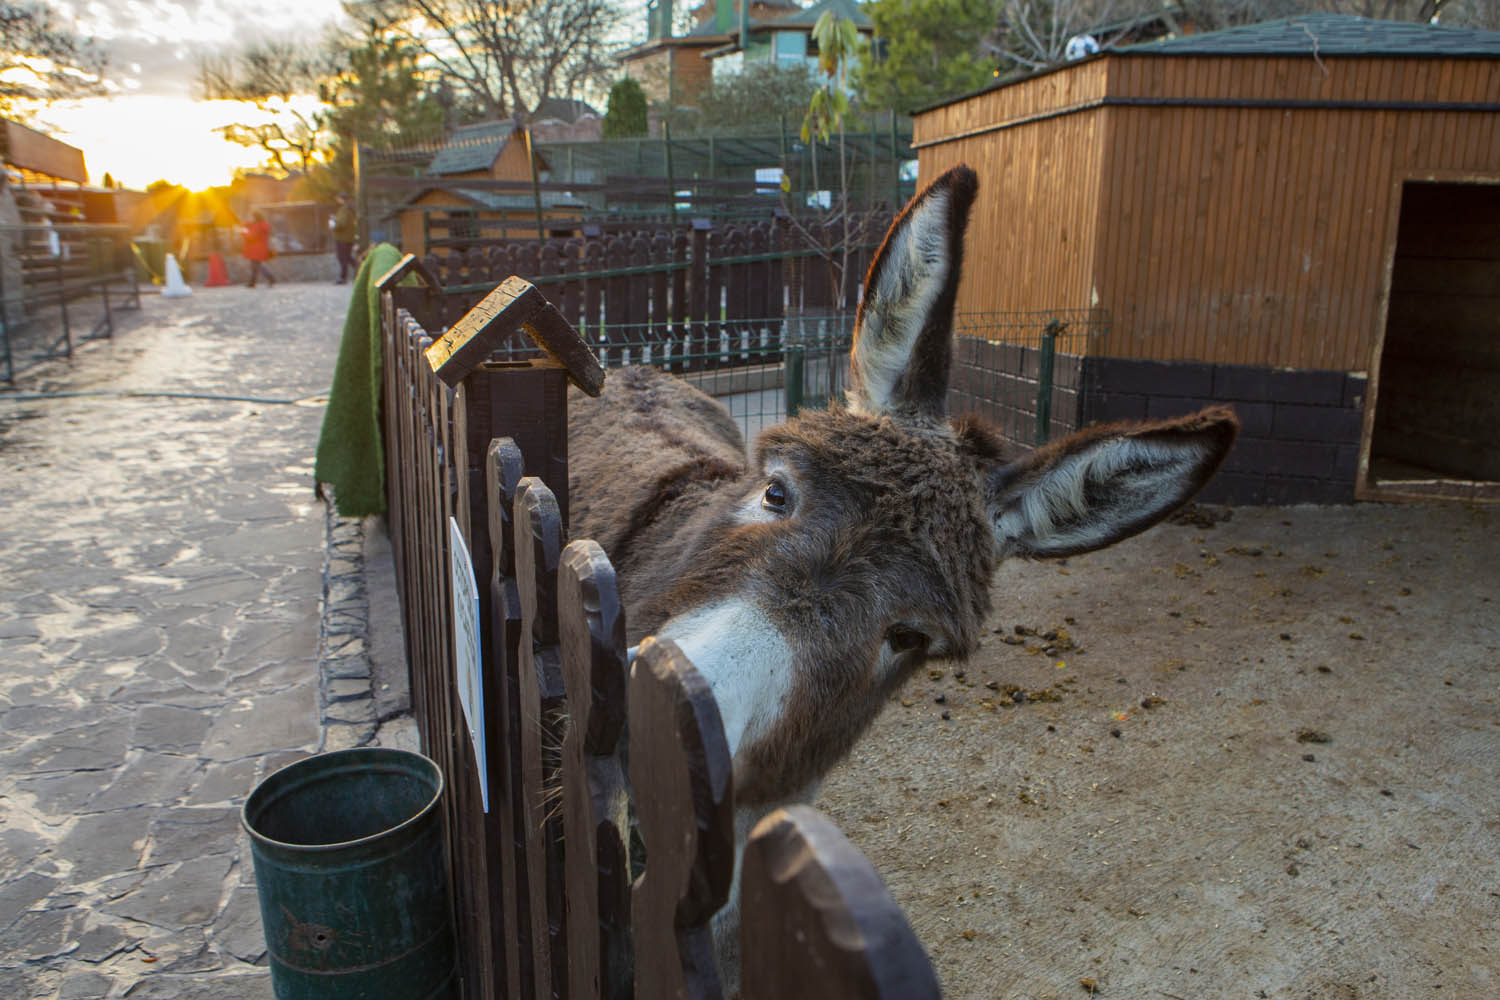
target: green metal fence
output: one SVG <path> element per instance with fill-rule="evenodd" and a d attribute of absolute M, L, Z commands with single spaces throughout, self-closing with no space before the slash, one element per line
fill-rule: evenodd
<path fill-rule="evenodd" d="M 766 427 L 779 423 L 803 409 L 826 407 L 832 399 L 841 399 L 846 384 L 853 315 L 833 313 L 824 315 L 714 321 L 698 323 L 635 324 L 583 327 L 579 331 L 606 369 L 648 364 L 675 373 L 724 404 L 749 441 Z M 517 360 L 538 355 L 535 347 L 518 339 L 506 345 L 494 360 Z"/>
<path fill-rule="evenodd" d="M 955 316 L 955 350 L 949 402 L 952 413 L 974 413 L 996 426 L 1004 438 L 1019 445 L 1039 445 L 1080 427 L 1085 356 L 1104 352 L 1110 317 L 1105 309 L 994 313 L 966 313 Z"/>
<path fill-rule="evenodd" d="M 847 384 L 853 316 L 830 313 L 776 318 L 581 326 L 580 331 L 606 369 L 646 364 L 674 372 L 725 404 L 750 441 L 763 429 L 808 408 L 824 407 L 842 397 Z M 1106 310 L 1051 310 L 1008 313 L 970 313 L 957 315 L 948 409 L 955 415 L 974 414 L 991 423 L 1006 440 L 1030 448 L 1079 428 L 1084 394 L 1084 356 L 1103 353 L 1110 320 Z M 531 342 L 519 338 L 502 350 L 495 360 L 520 359 L 538 354 Z"/>

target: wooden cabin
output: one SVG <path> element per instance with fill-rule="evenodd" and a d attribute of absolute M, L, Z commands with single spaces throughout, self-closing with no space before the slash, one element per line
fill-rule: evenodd
<path fill-rule="evenodd" d="M 1217 400 L 1235 404 L 1243 422 L 1242 440 L 1208 497 L 1233 502 L 1330 502 L 1437 495 L 1500 498 L 1500 181 L 1500 33 L 1319 14 L 1124 47 L 917 112 L 914 138 L 924 182 L 959 161 L 977 168 L 982 186 L 967 239 L 968 266 L 957 304 L 961 314 L 1094 308 L 1108 313 L 1108 335 L 1066 344 L 1081 366 L 1076 422 L 1168 415 Z"/>
<path fill-rule="evenodd" d="M 402 250 L 420 255 L 432 250 L 442 253 L 453 247 L 445 242 L 491 237 L 532 238 L 536 237 L 535 204 L 526 130 L 511 121 L 481 123 L 455 129 L 430 163 L 425 176 L 443 184 L 420 189 L 397 209 Z M 561 215 L 571 218 L 580 206 L 554 192 L 543 192 L 543 217 Z M 454 183 L 464 181 L 511 181 L 518 186 L 504 189 L 459 187 Z"/>

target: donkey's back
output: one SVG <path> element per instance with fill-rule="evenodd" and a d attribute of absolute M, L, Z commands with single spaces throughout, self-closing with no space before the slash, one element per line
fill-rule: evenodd
<path fill-rule="evenodd" d="M 670 520 L 661 516 L 670 508 L 693 509 L 714 486 L 745 474 L 746 452 L 744 437 L 725 407 L 681 379 L 652 368 L 629 368 L 609 373 L 600 396 L 594 399 L 574 390 L 569 401 L 570 536 L 593 539 L 602 546 L 623 576 L 638 567 L 640 553 L 654 550 L 653 527 Z"/>

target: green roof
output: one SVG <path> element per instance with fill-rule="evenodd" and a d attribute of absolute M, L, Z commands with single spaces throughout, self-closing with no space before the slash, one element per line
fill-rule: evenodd
<path fill-rule="evenodd" d="M 513 121 L 480 123 L 455 129 L 442 148 L 433 159 L 428 169 L 428 174 L 447 175 L 489 170 L 516 128 Z"/>
<path fill-rule="evenodd" d="M 1445 27 L 1423 23 L 1374 20 L 1361 17 L 1318 13 L 1298 16 L 1210 32 L 1180 36 L 1120 48 L 1114 51 L 1127 54 L 1203 55 L 1422 56 L 1500 57 L 1500 32 Z"/>

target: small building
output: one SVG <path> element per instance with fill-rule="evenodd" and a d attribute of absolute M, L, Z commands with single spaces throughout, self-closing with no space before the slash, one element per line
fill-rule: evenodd
<path fill-rule="evenodd" d="M 701 5 L 694 13 L 697 22 L 679 37 L 672 34 L 672 0 L 658 0 L 648 8 L 648 39 L 617 56 L 628 75 L 638 80 L 650 101 L 678 106 L 691 106 L 719 74 L 738 71 L 747 63 L 770 61 L 782 66 L 817 66 L 818 47 L 811 32 L 819 17 L 828 11 L 853 22 L 866 37 L 873 35 L 873 22 L 855 0 L 821 0 L 805 9 L 791 0 L 756 0 L 748 5 L 742 30 L 739 0 L 715 0 Z"/>
<path fill-rule="evenodd" d="M 528 119 L 528 126 L 534 143 L 560 142 L 599 141 L 602 136 L 602 113 L 583 100 L 548 97 L 541 100 Z"/>
<path fill-rule="evenodd" d="M 967 314 L 1090 308 L 1108 313 L 1108 335 L 1060 341 L 1080 372 L 1071 418 L 1077 423 L 1164 416 L 1219 401 L 1235 404 L 1243 424 L 1241 441 L 1207 496 L 1231 502 L 1341 502 L 1437 495 L 1500 496 L 1500 33 L 1330 15 L 1309 15 L 1116 49 L 917 112 L 914 139 L 924 180 L 961 161 L 979 171 L 981 188 L 967 237 L 968 265 L 957 308 Z"/>
<path fill-rule="evenodd" d="M 536 201 L 530 188 L 532 177 L 526 129 L 512 121 L 479 123 L 455 129 L 431 161 L 425 176 L 446 183 L 420 189 L 395 210 L 400 222 L 401 248 L 418 255 L 443 246 L 445 240 L 467 241 L 488 236 L 535 237 Z M 543 215 L 574 215 L 574 201 L 553 192 L 543 192 Z M 482 184 L 469 188 L 452 183 L 463 180 L 512 182 L 513 187 L 498 188 Z"/>

